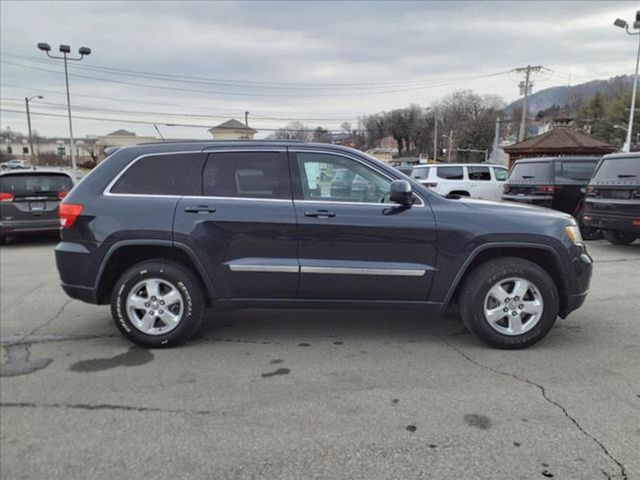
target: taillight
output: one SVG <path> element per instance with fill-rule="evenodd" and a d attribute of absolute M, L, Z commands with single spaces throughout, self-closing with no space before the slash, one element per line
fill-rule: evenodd
<path fill-rule="evenodd" d="M 15 198 L 16 197 L 12 194 L 7 192 L 0 192 L 0 202 L 12 202 Z"/>
<path fill-rule="evenodd" d="M 68 204 L 62 203 L 59 207 L 59 214 L 60 224 L 62 228 L 70 228 L 74 224 L 76 220 L 82 212 L 85 206 L 78 204 Z"/>
<path fill-rule="evenodd" d="M 60 200 L 64 199 L 67 196 L 68 192 L 66 191 L 62 191 L 58 193 L 57 198 Z"/>
<path fill-rule="evenodd" d="M 562 188 L 559 186 L 536 186 L 536 191 L 540 193 L 554 193 L 560 190 Z"/>

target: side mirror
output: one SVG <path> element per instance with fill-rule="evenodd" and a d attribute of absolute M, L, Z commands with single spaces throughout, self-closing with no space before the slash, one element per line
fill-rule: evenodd
<path fill-rule="evenodd" d="M 393 202 L 398 203 L 402 205 L 411 205 L 413 202 L 413 197 L 411 184 L 407 180 L 403 180 L 399 179 L 392 182 L 390 186 L 390 200 Z"/>

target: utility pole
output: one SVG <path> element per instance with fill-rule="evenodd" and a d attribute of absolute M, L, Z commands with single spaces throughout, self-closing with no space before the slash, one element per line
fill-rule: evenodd
<path fill-rule="evenodd" d="M 451 156 L 453 145 L 453 129 L 451 129 L 449 133 L 448 141 L 447 158 L 447 163 L 451 163 Z"/>
<path fill-rule="evenodd" d="M 527 67 L 516 68 L 511 71 L 518 73 L 525 73 L 525 80 L 519 84 L 520 90 L 520 94 L 524 95 L 522 107 L 522 114 L 518 138 L 518 142 L 522 142 L 526 136 L 526 128 L 528 109 L 528 97 L 532 90 L 533 84 L 531 80 L 531 72 L 539 72 L 543 67 L 540 65 L 535 66 L 527 65 Z"/>
<path fill-rule="evenodd" d="M 249 127 L 248 120 L 249 111 L 245 111 L 244 113 L 245 117 L 245 124 L 248 128 L 248 125 Z"/>
<path fill-rule="evenodd" d="M 437 163 L 438 147 L 438 119 L 436 115 L 434 118 L 435 121 L 434 126 L 434 137 L 433 141 L 434 155 L 434 163 Z"/>
<path fill-rule="evenodd" d="M 31 158 L 34 165 L 35 165 L 36 161 L 35 153 L 33 144 L 33 140 L 31 123 L 29 105 L 30 101 L 35 98 L 39 99 L 43 99 L 45 97 L 38 95 L 30 97 L 25 97 L 26 112 L 28 124 L 28 131 L 30 148 L 31 154 Z"/>

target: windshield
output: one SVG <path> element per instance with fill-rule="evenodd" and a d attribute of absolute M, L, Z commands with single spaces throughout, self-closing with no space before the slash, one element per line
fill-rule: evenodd
<path fill-rule="evenodd" d="M 71 178 L 67 175 L 63 174 L 50 173 L 36 174 L 30 173 L 28 174 L 13 174 L 0 176 L 0 192 L 10 193 L 16 196 L 27 196 L 65 192 L 70 191 L 73 185 Z"/>
<path fill-rule="evenodd" d="M 640 179 L 640 157 L 627 157 L 625 158 L 617 158 L 603 159 L 594 176 L 594 179 L 601 180 L 605 179 L 610 180 L 627 179 Z"/>
<path fill-rule="evenodd" d="M 514 181 L 522 183 L 546 183 L 549 181 L 550 173 L 550 162 L 526 162 L 522 163 L 516 163 L 509 177 L 509 181 Z"/>

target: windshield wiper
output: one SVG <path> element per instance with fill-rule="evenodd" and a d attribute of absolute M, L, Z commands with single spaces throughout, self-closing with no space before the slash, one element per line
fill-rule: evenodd
<path fill-rule="evenodd" d="M 631 174 L 620 174 L 619 173 L 618 178 L 628 178 L 637 177 L 637 175 Z"/>
<path fill-rule="evenodd" d="M 522 178 L 524 179 L 528 179 L 535 178 L 535 176 L 527 175 L 523 175 Z"/>

